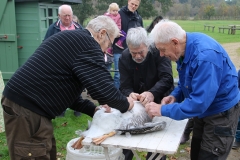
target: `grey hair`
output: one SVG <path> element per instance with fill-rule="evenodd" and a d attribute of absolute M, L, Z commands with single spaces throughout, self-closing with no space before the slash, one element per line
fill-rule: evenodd
<path fill-rule="evenodd" d="M 58 9 L 58 14 L 62 14 L 61 13 L 64 7 L 65 8 L 69 8 L 71 11 L 73 15 L 73 12 L 71 6 L 69 5 L 63 4 L 65 5 L 61 5 Z"/>
<path fill-rule="evenodd" d="M 155 44 L 158 43 L 166 43 L 170 42 L 173 38 L 179 39 L 179 40 L 183 39 L 186 33 L 178 24 L 172 21 L 164 19 L 157 23 L 151 32 L 149 36 L 153 40 Z"/>
<path fill-rule="evenodd" d="M 108 16 L 100 15 L 102 16 L 97 16 L 97 17 L 89 21 L 89 22 L 86 27 L 87 28 L 91 29 L 95 32 L 99 32 L 102 29 L 106 29 L 107 33 L 112 36 L 117 37 L 119 33 L 119 31 L 118 27 L 114 21 L 109 17 Z"/>
<path fill-rule="evenodd" d="M 132 28 L 128 30 L 126 40 L 126 42 L 128 46 L 131 45 L 133 47 L 138 47 L 142 44 L 145 44 L 148 48 L 150 44 L 150 43 L 147 33 L 147 32 L 144 28 L 140 27 L 135 27 L 137 28 Z"/>

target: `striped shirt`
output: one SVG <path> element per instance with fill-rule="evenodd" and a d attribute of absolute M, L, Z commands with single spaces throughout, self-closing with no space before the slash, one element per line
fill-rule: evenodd
<path fill-rule="evenodd" d="M 123 112 L 127 111 L 129 104 L 126 98 L 121 94 L 119 90 L 114 87 L 112 78 L 104 63 L 104 56 L 100 46 L 94 39 L 88 30 L 84 29 L 85 30 L 73 30 L 60 32 L 52 36 L 46 40 L 39 46 L 35 52 L 26 62 L 23 66 L 18 69 L 8 82 L 3 92 L 3 95 L 10 100 L 36 113 L 51 119 L 60 114 L 68 108 L 93 116 L 94 111 L 96 106 L 88 100 L 82 99 L 81 95 L 83 88 L 87 88 L 93 99 L 97 99 L 100 104 L 106 104 Z"/>

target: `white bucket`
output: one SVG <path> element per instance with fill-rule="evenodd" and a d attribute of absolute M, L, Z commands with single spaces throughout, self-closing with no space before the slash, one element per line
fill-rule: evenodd
<path fill-rule="evenodd" d="M 79 149 L 73 149 L 71 146 L 80 138 L 75 138 L 68 142 L 67 147 L 67 151 L 66 160 L 106 160 L 104 152 L 104 148 L 100 146 L 93 145 L 89 146 L 84 146 L 83 148 Z M 124 156 L 122 153 L 122 149 L 118 148 L 109 147 L 108 149 L 108 153 L 111 160 L 124 160 Z"/>

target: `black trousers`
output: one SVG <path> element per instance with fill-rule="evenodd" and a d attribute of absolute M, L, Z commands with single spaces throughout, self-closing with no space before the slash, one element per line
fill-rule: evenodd
<path fill-rule="evenodd" d="M 191 160 L 226 160 L 229 153 L 230 153 L 231 149 L 233 143 L 238 121 L 240 111 L 240 107 L 239 104 L 237 104 L 228 110 L 214 115 L 202 118 L 198 118 L 196 117 L 194 118 L 194 122 L 193 135 L 191 145 Z"/>

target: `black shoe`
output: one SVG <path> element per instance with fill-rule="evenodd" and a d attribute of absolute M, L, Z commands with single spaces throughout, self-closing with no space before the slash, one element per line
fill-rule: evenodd
<path fill-rule="evenodd" d="M 81 112 L 74 111 L 74 115 L 77 117 L 81 116 Z"/>
<path fill-rule="evenodd" d="M 232 149 L 238 149 L 240 146 L 240 142 L 235 141 L 232 146 Z"/>
<path fill-rule="evenodd" d="M 180 144 L 184 144 L 185 143 L 190 139 L 189 135 L 185 134 L 183 134 L 181 138 Z"/>

